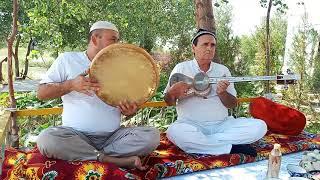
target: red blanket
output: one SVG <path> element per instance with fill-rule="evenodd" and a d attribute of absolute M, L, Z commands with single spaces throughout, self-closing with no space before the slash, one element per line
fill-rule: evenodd
<path fill-rule="evenodd" d="M 159 147 L 151 154 L 143 159 L 144 164 L 150 165 L 146 171 L 128 170 L 119 168 L 112 164 L 106 163 L 100 163 L 95 161 L 71 162 L 53 159 L 49 159 L 41 155 L 37 149 L 27 152 L 23 152 L 13 149 L 7 149 L 5 153 L 5 158 L 2 170 L 2 179 L 16 179 L 20 178 L 31 179 L 56 179 L 54 180 L 66 179 L 70 180 L 75 179 L 156 179 L 162 177 L 167 177 L 203 170 L 217 168 L 258 161 L 266 158 L 272 148 L 274 143 L 280 143 L 282 146 L 281 151 L 285 154 L 309 149 L 320 148 L 320 139 L 314 135 L 303 132 L 297 136 L 289 136 L 273 134 L 268 133 L 264 138 L 253 144 L 256 148 L 259 155 L 255 158 L 241 154 L 229 154 L 217 156 L 208 155 L 188 154 L 185 153 L 175 146 L 162 134 L 161 143 Z"/>

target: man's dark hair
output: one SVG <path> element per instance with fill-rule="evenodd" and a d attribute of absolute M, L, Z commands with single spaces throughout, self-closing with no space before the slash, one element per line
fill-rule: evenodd
<path fill-rule="evenodd" d="M 88 34 L 87 38 L 87 42 L 90 43 L 91 37 L 93 33 L 93 31 L 92 31 Z"/>
<path fill-rule="evenodd" d="M 200 28 L 194 36 L 192 40 L 193 45 L 197 46 L 198 40 L 199 37 L 203 35 L 207 35 L 205 34 L 212 35 L 216 40 L 216 34 L 214 32 L 204 29 Z"/>

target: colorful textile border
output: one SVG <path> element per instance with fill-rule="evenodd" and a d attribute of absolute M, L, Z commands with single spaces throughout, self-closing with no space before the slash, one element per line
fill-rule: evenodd
<path fill-rule="evenodd" d="M 49 159 L 41 155 L 36 148 L 28 152 L 24 152 L 13 149 L 7 149 L 5 153 L 5 158 L 3 164 L 3 168 L 2 179 L 17 179 L 21 178 L 30 179 L 56 179 L 54 180 L 66 179 L 70 180 L 83 179 L 155 179 L 163 177 L 167 177 L 204 170 L 224 167 L 253 162 L 266 159 L 273 146 L 274 142 L 282 145 L 281 150 L 284 154 L 313 149 L 320 147 L 320 139 L 315 135 L 304 132 L 297 136 L 288 136 L 269 133 L 262 139 L 252 145 L 257 149 L 259 155 L 255 158 L 241 154 L 227 154 L 218 156 L 194 154 L 187 154 L 172 144 L 162 133 L 160 146 L 152 153 L 148 156 L 143 158 L 143 163 L 150 167 L 145 171 L 131 170 L 123 169 L 109 163 L 101 163 L 94 161 L 76 161 L 72 162 L 68 161 Z"/>

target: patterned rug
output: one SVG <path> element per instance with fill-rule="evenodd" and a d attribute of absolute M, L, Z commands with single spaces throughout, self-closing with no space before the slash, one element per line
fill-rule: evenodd
<path fill-rule="evenodd" d="M 5 157 L 2 170 L 2 179 L 17 179 L 21 178 L 38 180 L 37 179 L 57 180 L 64 179 L 72 180 L 81 179 L 95 180 L 102 179 L 155 179 L 163 177 L 167 177 L 204 170 L 224 167 L 253 162 L 266 159 L 273 146 L 274 142 L 282 145 L 281 150 L 284 154 L 305 150 L 320 148 L 320 138 L 315 135 L 304 132 L 297 136 L 287 136 L 269 133 L 262 139 L 252 145 L 258 150 L 258 156 L 255 158 L 241 154 L 230 154 L 215 156 L 210 155 L 188 154 L 182 152 L 179 148 L 175 146 L 166 138 L 164 133 L 161 136 L 161 144 L 153 153 L 143 159 L 143 163 L 150 167 L 145 171 L 129 170 L 119 168 L 112 164 L 106 163 L 101 163 L 94 161 L 75 161 L 73 162 L 51 159 L 42 156 L 36 148 L 28 152 L 24 152 L 13 149 L 7 149 L 5 153 Z"/>

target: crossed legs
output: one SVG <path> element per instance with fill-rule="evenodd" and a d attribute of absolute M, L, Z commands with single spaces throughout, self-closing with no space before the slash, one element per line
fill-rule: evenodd
<path fill-rule="evenodd" d="M 209 154 L 215 155 L 226 154 L 231 153 L 232 145 L 247 144 L 253 143 L 261 138 L 266 134 L 267 128 L 266 124 L 262 120 L 250 118 L 240 118 L 236 119 L 232 118 L 229 118 L 224 121 L 218 124 L 216 124 L 200 126 L 189 121 L 185 122 L 175 122 L 168 128 L 167 133 L 167 138 L 171 141 L 184 151 L 188 153 Z"/>
<path fill-rule="evenodd" d="M 94 160 L 98 160 L 102 162 L 108 162 L 113 163 L 121 167 L 130 168 L 137 168 L 143 170 L 144 168 L 140 160 L 139 156 L 143 156 L 152 152 L 159 144 L 160 140 L 159 132 L 156 128 L 148 127 L 122 128 L 118 130 L 105 140 L 103 143 L 97 144 L 80 132 L 73 130 L 75 129 L 59 126 L 57 127 L 52 127 L 45 130 L 38 136 L 37 145 L 40 152 L 47 157 L 52 158 L 75 161 Z"/>

